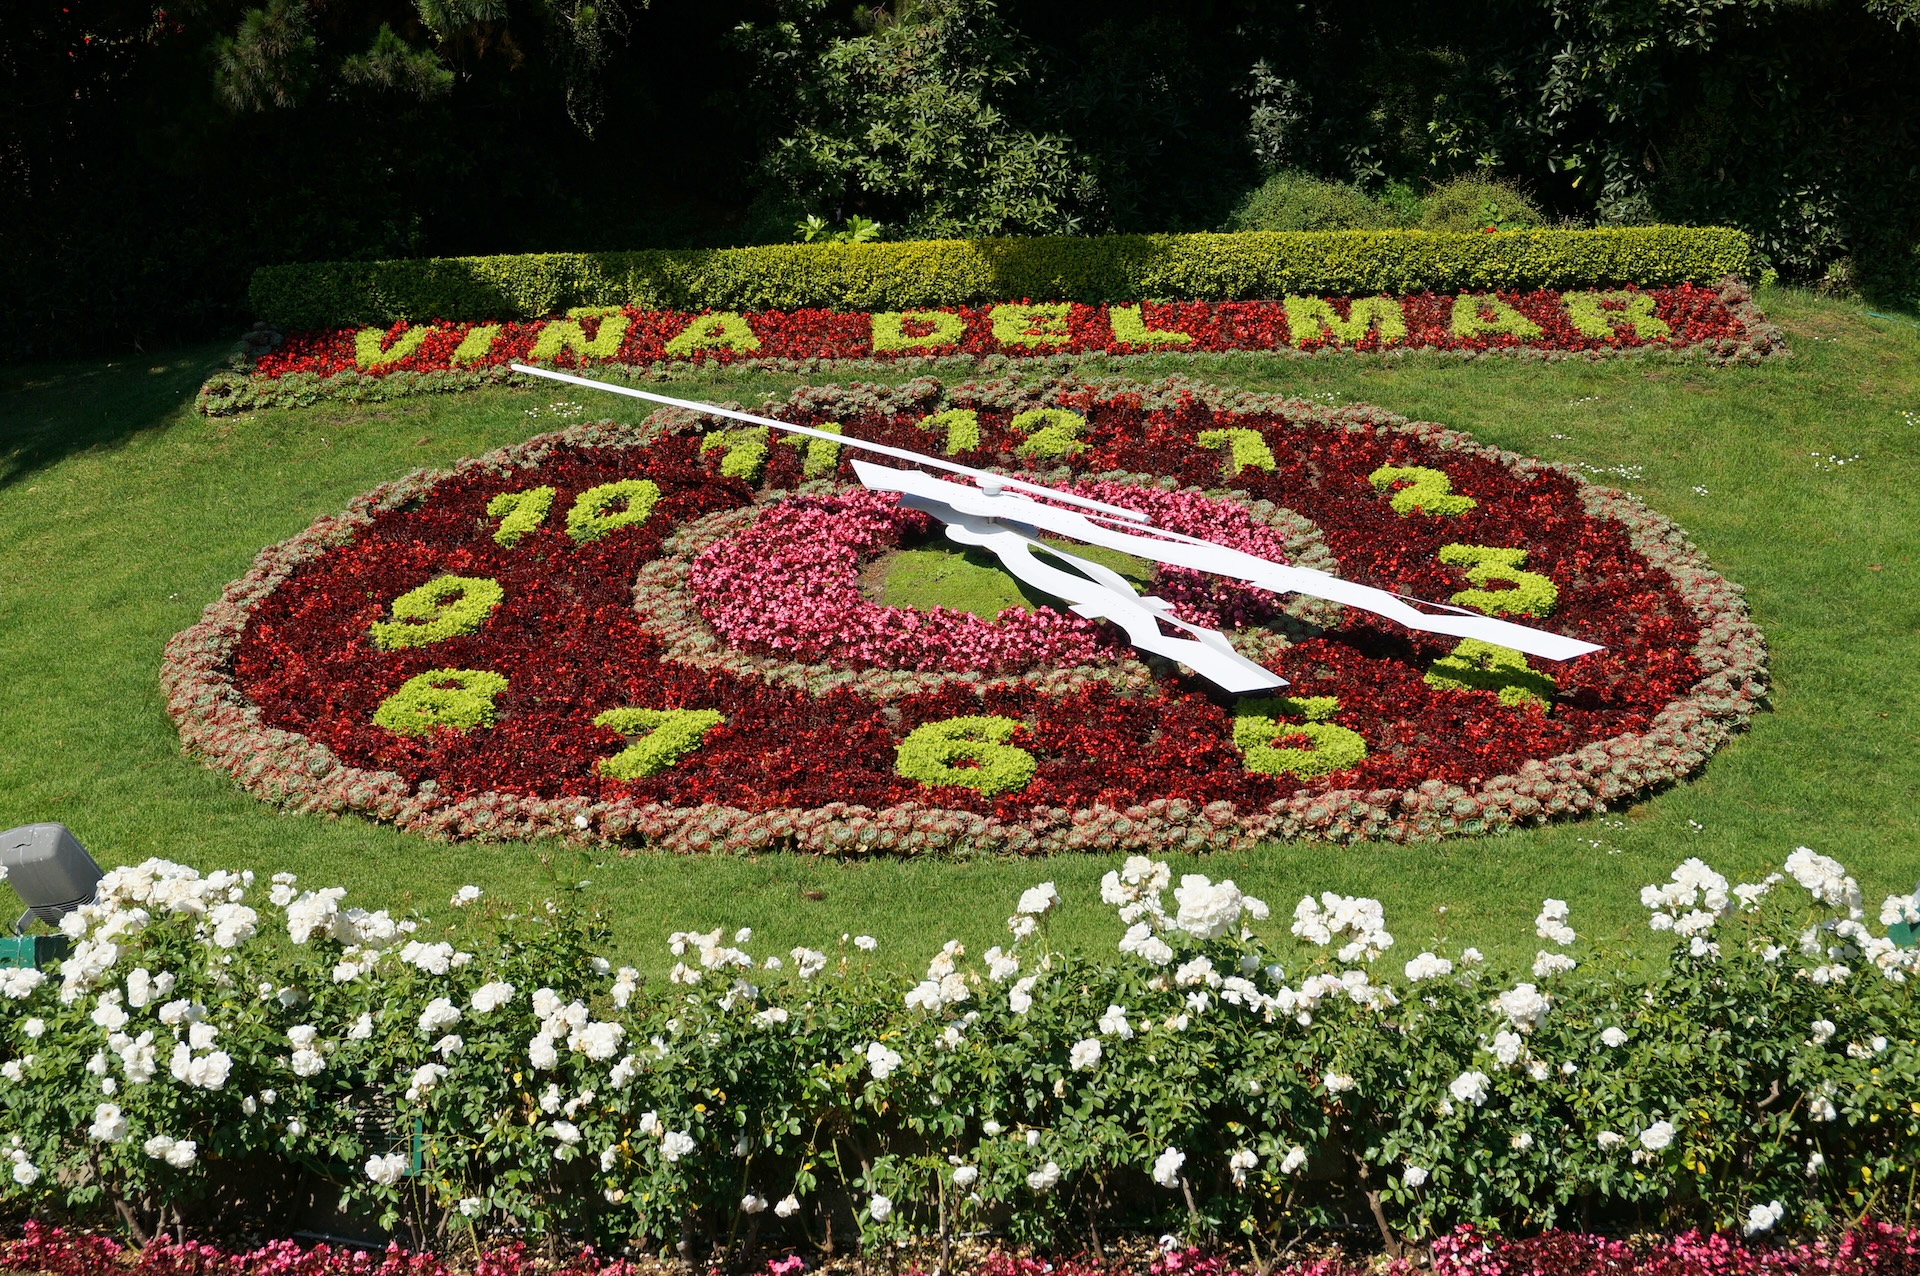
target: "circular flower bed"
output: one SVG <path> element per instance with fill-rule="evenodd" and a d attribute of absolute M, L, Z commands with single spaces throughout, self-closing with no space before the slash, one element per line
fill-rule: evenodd
<path fill-rule="evenodd" d="M 1164 568 L 1145 586 L 1183 620 L 1223 630 L 1241 653 L 1289 680 L 1279 695 L 1230 702 L 1161 657 L 1140 657 L 1111 624 L 1044 607 L 985 616 L 884 606 L 862 589 L 864 567 L 938 525 L 852 483 L 845 449 L 658 412 L 642 427 L 586 426 L 383 486 L 275 548 L 169 647 L 163 676 L 184 743 L 260 796 L 300 811 L 356 811 L 437 836 L 643 838 L 688 851 L 791 847 L 840 853 L 1225 847 L 1288 837 L 1416 839 L 1483 831 L 1601 809 L 1690 773 L 1748 717 L 1764 693 L 1764 647 L 1737 594 L 1663 517 L 1564 468 L 1489 449 L 1457 433 L 1371 409 L 1327 409 L 1183 384 L 947 387 L 925 380 L 894 388 L 802 388 L 772 415 L 1049 482 L 1149 513 L 1155 524 L 1434 602 L 1472 608 L 1605 645 L 1564 665 L 1406 629 L 1357 611 Z"/>

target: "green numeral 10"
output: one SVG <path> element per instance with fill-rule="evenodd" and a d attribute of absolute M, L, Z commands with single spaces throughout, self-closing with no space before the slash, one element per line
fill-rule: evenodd
<path fill-rule="evenodd" d="M 660 488 L 652 480 L 630 479 L 595 486 L 578 493 L 564 521 L 570 539 L 581 544 L 596 540 L 620 528 L 645 522 L 662 496 Z M 553 505 L 555 494 L 553 487 L 543 486 L 496 495 L 487 505 L 487 515 L 500 519 L 492 537 L 501 547 L 511 548 L 545 521 Z"/>

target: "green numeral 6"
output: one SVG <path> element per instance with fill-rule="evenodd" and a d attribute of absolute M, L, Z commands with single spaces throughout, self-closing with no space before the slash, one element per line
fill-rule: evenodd
<path fill-rule="evenodd" d="M 896 774 L 926 785 L 967 787 L 987 796 L 1021 789 L 1032 779 L 1038 764 L 1029 751 L 1005 742 L 1021 724 L 1017 720 L 1000 716 L 965 716 L 917 726 L 896 748 Z"/>
<path fill-rule="evenodd" d="M 1369 754 L 1365 739 L 1355 731 L 1323 721 L 1337 711 L 1340 703 L 1336 697 L 1276 697 L 1245 701 L 1237 708 L 1233 724 L 1233 738 L 1248 771 L 1272 775 L 1291 774 L 1305 779 L 1356 766 Z M 1310 747 L 1275 746 L 1276 738 L 1300 735 L 1310 741 Z M 1306 717 L 1306 723 L 1296 724 L 1279 721 L 1281 716 Z"/>

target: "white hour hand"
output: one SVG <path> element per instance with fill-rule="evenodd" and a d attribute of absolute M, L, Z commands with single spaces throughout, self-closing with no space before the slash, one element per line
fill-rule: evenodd
<path fill-rule="evenodd" d="M 957 511 L 988 518 L 1006 519 L 1169 565 L 1216 573 L 1279 593 L 1299 593 L 1367 611 L 1417 631 L 1476 639 L 1558 661 L 1601 650 L 1600 645 L 1448 606 L 1436 614 L 1419 611 L 1394 593 L 1316 571 L 1270 562 L 1245 552 L 1161 528 L 1126 530 L 1102 525 L 1079 513 L 1011 494 L 966 487 L 914 471 L 893 469 L 855 460 L 851 465 L 865 486 L 944 504 Z"/>
<path fill-rule="evenodd" d="M 1267 690 L 1287 685 L 1286 680 L 1236 652 L 1223 634 L 1173 617 L 1163 599 L 1140 596 L 1128 580 L 1103 565 L 1086 560 L 991 519 L 959 512 L 942 502 L 907 494 L 901 503 L 943 520 L 948 537 L 958 543 L 989 549 L 1012 576 L 1068 603 L 1073 612 L 1089 619 L 1107 619 L 1124 630 L 1133 646 L 1178 662 L 1231 693 Z M 1195 635 L 1190 638 L 1175 637 L 1162 631 L 1162 623 Z M 1047 561 L 1043 554 L 1071 563 L 1076 570 L 1064 570 Z"/>

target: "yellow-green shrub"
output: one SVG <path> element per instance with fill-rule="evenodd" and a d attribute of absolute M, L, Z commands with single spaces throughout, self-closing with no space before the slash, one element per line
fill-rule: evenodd
<path fill-rule="evenodd" d="M 629 304 L 647 308 L 743 310 L 810 307 L 889 311 L 1020 299 L 1097 303 L 1448 291 L 1605 287 L 1629 282 L 1648 287 L 1717 279 L 1746 269 L 1752 247 L 1746 234 L 1732 229 L 1655 226 L 1465 234 L 1400 230 L 1017 238 L 850 244 L 787 244 L 728 249 L 551 254 L 272 266 L 255 272 L 249 298 L 260 316 L 288 328 L 390 325 L 395 321 L 516 319 L 558 314 L 571 308 Z"/>

